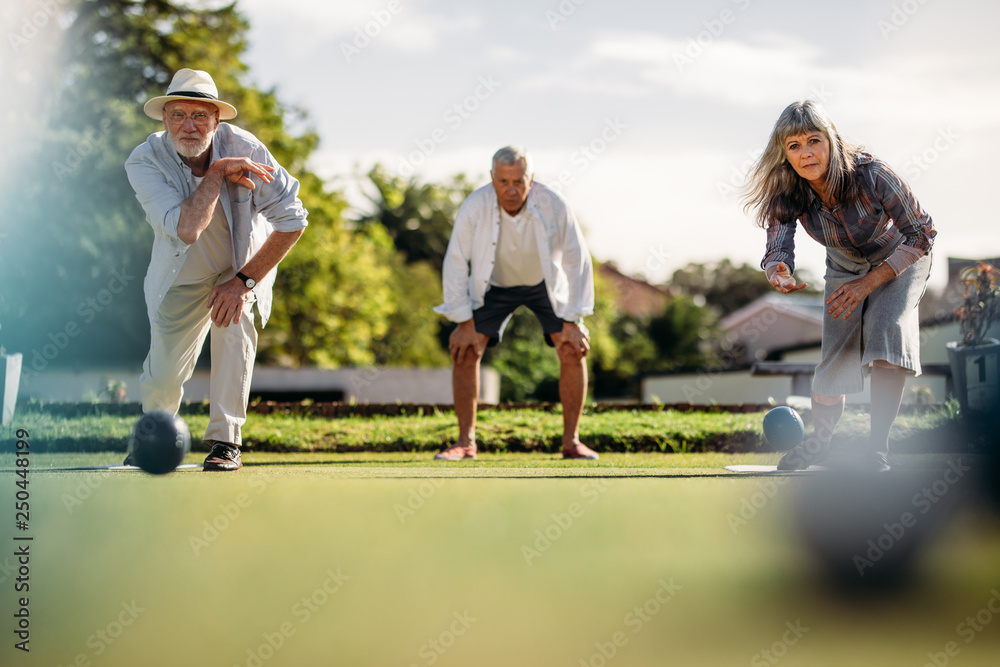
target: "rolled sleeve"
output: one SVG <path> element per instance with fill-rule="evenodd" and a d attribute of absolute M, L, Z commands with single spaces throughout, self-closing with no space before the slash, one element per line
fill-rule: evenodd
<path fill-rule="evenodd" d="M 275 161 L 272 155 L 265 148 L 260 148 L 251 156 L 253 160 L 272 167 L 274 180 L 269 183 L 264 183 L 255 176 L 254 180 L 256 187 L 253 192 L 257 212 L 267 220 L 276 232 L 293 232 L 301 230 L 308 226 L 307 213 L 299 197 L 300 183 Z"/>
<path fill-rule="evenodd" d="M 126 174 L 139 202 L 146 214 L 147 221 L 158 234 L 180 244 L 184 243 L 179 237 L 177 231 L 182 203 L 186 198 L 180 184 L 172 181 L 170 177 L 155 161 L 145 148 L 146 143 L 132 152 L 125 165 Z"/>
<path fill-rule="evenodd" d="M 923 254 L 902 242 L 885 261 L 893 270 L 897 276 L 921 258 Z"/>
<path fill-rule="evenodd" d="M 464 322 L 473 318 L 473 312 L 469 281 L 470 275 L 470 260 L 473 252 L 474 222 L 468 199 L 459 210 L 445 256 L 442 269 L 442 283 L 444 303 L 434 308 L 436 312 L 455 322 Z"/>
<path fill-rule="evenodd" d="M 565 312 L 561 316 L 565 321 L 578 322 L 585 316 L 593 314 L 594 306 L 594 285 L 592 260 L 581 228 L 571 210 L 567 210 L 562 252 L 562 268 L 567 277 L 568 295 Z"/>
<path fill-rule="evenodd" d="M 766 228 L 767 237 L 765 254 L 761 262 L 761 268 L 765 269 L 769 265 L 775 265 L 780 262 L 786 263 L 790 271 L 794 271 L 795 266 L 794 245 L 794 239 L 797 223 L 794 221 L 782 223 L 773 223 Z"/>
<path fill-rule="evenodd" d="M 906 183 L 883 162 L 875 161 L 875 185 L 876 193 L 883 206 L 890 216 L 894 226 L 906 237 L 902 243 L 923 256 L 932 248 L 936 232 L 930 216 L 924 211 Z"/>

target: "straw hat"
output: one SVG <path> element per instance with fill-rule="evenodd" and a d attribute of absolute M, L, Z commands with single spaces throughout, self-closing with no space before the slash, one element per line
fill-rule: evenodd
<path fill-rule="evenodd" d="M 218 90 L 211 76 L 206 71 L 194 70 L 185 68 L 177 71 L 168 87 L 165 95 L 152 98 L 147 101 L 143 108 L 146 115 L 156 120 L 162 120 L 162 112 L 164 105 L 171 101 L 177 100 L 196 101 L 205 101 L 217 107 L 220 112 L 220 120 L 227 120 L 236 117 L 237 111 L 235 107 L 218 99 Z"/>

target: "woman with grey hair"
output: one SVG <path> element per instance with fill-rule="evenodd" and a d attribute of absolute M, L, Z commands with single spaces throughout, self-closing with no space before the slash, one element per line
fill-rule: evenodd
<path fill-rule="evenodd" d="M 899 409 L 907 373 L 920 374 L 918 308 L 929 275 L 935 228 L 905 182 L 880 160 L 844 140 L 823 108 L 812 100 L 794 102 L 784 109 L 774 126 L 767 147 L 754 166 L 745 189 L 744 208 L 767 233 L 766 250 L 761 264 L 771 284 L 781 293 L 792 293 L 807 286 L 794 279 L 794 236 L 798 226 L 826 248 L 825 301 L 821 357 L 812 381 L 813 436 L 786 453 L 779 462 L 778 470 L 799 470 L 827 459 L 833 432 L 844 410 L 845 394 L 863 391 L 865 373 L 871 376 L 871 426 L 869 443 L 854 462 L 865 470 L 888 471 L 888 436 Z"/>

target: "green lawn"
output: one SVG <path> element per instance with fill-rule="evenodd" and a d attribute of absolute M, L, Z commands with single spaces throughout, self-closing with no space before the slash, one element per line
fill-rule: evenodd
<path fill-rule="evenodd" d="M 996 518 L 969 506 L 956 513 L 921 553 L 912 585 L 887 596 L 845 597 L 826 584 L 792 526 L 790 515 L 805 479 L 730 476 L 720 468 L 732 462 L 773 462 L 776 454 L 607 454 L 598 462 L 566 462 L 549 454 L 492 454 L 457 465 L 432 462 L 426 453 L 246 453 L 244 470 L 234 474 L 179 472 L 160 477 L 128 472 L 45 472 L 46 468 L 119 462 L 118 452 L 40 455 L 32 459 L 30 530 L 14 529 L 15 474 L 0 472 L 0 504 L 6 508 L 0 534 L 0 615 L 6 619 L 0 664 L 7 665 L 366 665 L 622 665 L 766 665 L 910 665 L 920 667 L 947 647 L 958 651 L 950 665 L 995 665 L 1000 646 L 997 624 L 972 632 L 965 618 L 993 619 L 989 606 L 999 586 L 1000 526 Z M 30 655 L 13 649 L 16 570 L 13 535 L 30 535 Z M 904 458 L 913 470 L 941 461 L 940 457 Z M 2 455 L 0 469 L 11 470 L 11 455 Z"/>
<path fill-rule="evenodd" d="M 372 451 L 435 452 L 453 443 L 458 431 L 453 411 L 432 409 L 402 416 L 351 416 L 332 418 L 317 416 L 309 406 L 291 406 L 271 414 L 250 414 L 243 433 L 245 450 L 288 452 L 315 451 L 359 452 Z M 589 407 L 579 427 L 582 440 L 600 452 L 750 452 L 770 450 L 760 434 L 764 412 L 713 412 L 652 409 L 597 410 Z M 94 405 L 72 410 L 67 417 L 58 406 L 20 406 L 12 425 L 0 430 L 0 435 L 13 440 L 14 427 L 31 433 L 37 450 L 70 452 L 125 451 L 127 438 L 137 414 L 127 414 L 117 406 Z M 559 452 L 562 427 L 561 410 L 555 409 L 480 410 L 478 418 L 477 439 L 483 452 Z M 901 415 L 892 431 L 895 451 L 954 451 L 955 412 L 946 406 L 935 411 Z M 868 426 L 867 411 L 850 408 L 838 428 L 837 437 L 846 442 L 866 437 Z M 192 433 L 196 450 L 209 418 L 203 406 L 188 406 L 181 412 Z"/>

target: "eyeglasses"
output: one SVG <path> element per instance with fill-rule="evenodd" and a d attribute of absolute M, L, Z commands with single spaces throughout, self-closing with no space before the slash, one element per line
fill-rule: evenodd
<path fill-rule="evenodd" d="M 181 125 L 189 118 L 193 121 L 196 126 L 203 127 L 208 125 L 210 121 L 214 118 L 214 114 L 210 114 L 203 112 L 196 112 L 189 114 L 178 111 L 167 113 L 167 118 L 172 124 Z"/>

